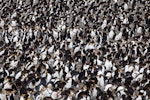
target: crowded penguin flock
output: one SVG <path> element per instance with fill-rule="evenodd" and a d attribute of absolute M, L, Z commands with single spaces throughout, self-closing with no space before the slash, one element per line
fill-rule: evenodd
<path fill-rule="evenodd" d="M 150 100 L 150 0 L 0 0 L 0 100 Z"/>

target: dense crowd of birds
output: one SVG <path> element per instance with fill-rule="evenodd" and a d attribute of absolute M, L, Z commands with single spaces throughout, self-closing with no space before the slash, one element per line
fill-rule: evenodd
<path fill-rule="evenodd" d="M 149 100 L 150 98 L 150 0 L 0 0 L 0 99 L 3 100 Z"/>

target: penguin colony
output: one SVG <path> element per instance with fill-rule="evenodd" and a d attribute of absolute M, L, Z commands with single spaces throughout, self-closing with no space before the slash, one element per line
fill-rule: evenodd
<path fill-rule="evenodd" d="M 0 100 L 150 100 L 150 0 L 0 0 Z"/>

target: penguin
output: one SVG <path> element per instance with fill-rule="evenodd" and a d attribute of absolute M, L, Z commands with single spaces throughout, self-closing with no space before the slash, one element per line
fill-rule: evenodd
<path fill-rule="evenodd" d="M 6 100 L 6 94 L 2 94 L 1 92 L 0 97 L 1 100 Z"/>
<path fill-rule="evenodd" d="M 61 97 L 60 91 L 62 90 L 54 89 L 51 95 L 51 98 L 54 99 L 60 99 Z"/>
<path fill-rule="evenodd" d="M 107 26 L 107 20 L 105 18 L 101 26 L 102 30 L 103 29 Z"/>
<path fill-rule="evenodd" d="M 0 47 L 1 49 L 4 45 L 5 44 L 3 40 L 2 41 L 0 36 Z"/>
<path fill-rule="evenodd" d="M 113 30 L 111 30 L 108 35 L 108 39 L 113 39 L 113 38 L 115 34 Z"/>
<path fill-rule="evenodd" d="M 100 94 L 101 96 L 102 91 L 96 84 L 95 87 L 92 88 L 92 94 L 93 98 L 98 98 L 99 96 Z"/>
<path fill-rule="evenodd" d="M 0 56 L 2 56 L 5 52 L 5 50 L 1 50 L 3 51 L 0 51 Z"/>
<path fill-rule="evenodd" d="M 15 100 L 13 93 L 12 95 L 11 93 L 10 100 Z"/>
<path fill-rule="evenodd" d="M 105 65 L 106 70 L 107 70 L 111 69 L 112 65 L 112 61 L 110 61 L 107 59 L 106 58 Z"/>
<path fill-rule="evenodd" d="M 81 100 L 90 100 L 91 97 L 90 96 L 88 91 L 81 91 L 78 95 L 78 97 L 77 98 Z"/>
<path fill-rule="evenodd" d="M 1 17 L 0 22 L 0 26 L 2 29 L 5 23 L 3 19 Z"/>

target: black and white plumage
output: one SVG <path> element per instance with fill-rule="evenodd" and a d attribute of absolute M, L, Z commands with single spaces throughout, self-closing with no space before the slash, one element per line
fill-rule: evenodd
<path fill-rule="evenodd" d="M 0 0 L 0 75 L 0 100 L 10 99 L 31 100 L 31 98 L 37 100 L 57 99 L 64 100 L 72 100 L 76 99 L 87 100 L 102 99 L 107 100 L 117 100 L 132 99 L 139 100 L 143 99 L 147 100 L 150 99 L 149 92 L 149 76 L 150 72 L 149 65 L 150 43 L 149 30 L 149 1 L 143 0 L 135 1 L 137 0 L 91 0 L 67 0 L 69 1 L 61 0 L 54 0 L 50 1 L 46 0 L 36 0 L 16 1 Z"/>

